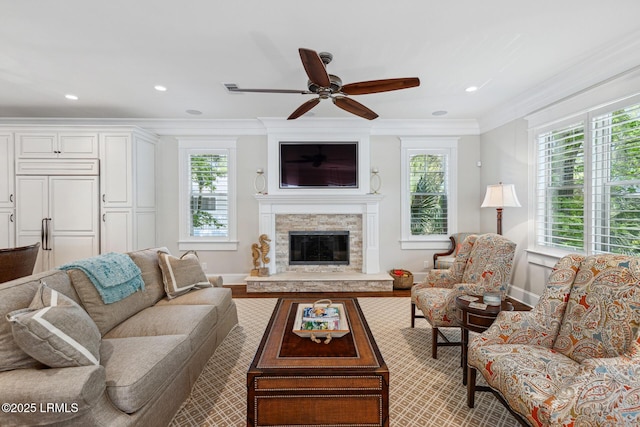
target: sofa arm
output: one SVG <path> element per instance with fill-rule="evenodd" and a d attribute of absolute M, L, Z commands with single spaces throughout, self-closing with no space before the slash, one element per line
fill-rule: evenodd
<path fill-rule="evenodd" d="M 19 369 L 0 373 L 0 403 L 2 407 L 0 414 L 0 425 L 35 425 L 66 421 L 76 417 L 88 411 L 99 399 L 104 392 L 106 387 L 104 366 L 91 366 L 45 369 Z"/>
<path fill-rule="evenodd" d="M 640 425 L 640 358 L 631 358 L 627 356 L 620 357 L 584 360 L 578 374 L 568 379 L 555 395 L 547 400 L 541 410 L 541 416 L 548 420 L 549 424 L 563 426 L 580 424 L 580 420 L 588 420 L 588 425 Z"/>

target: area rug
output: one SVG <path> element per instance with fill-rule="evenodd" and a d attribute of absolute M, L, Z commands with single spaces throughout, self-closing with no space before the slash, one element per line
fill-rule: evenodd
<path fill-rule="evenodd" d="M 417 319 L 415 328 L 410 328 L 410 298 L 372 298 L 357 298 L 390 372 L 390 425 L 395 427 L 414 426 L 469 426 L 514 427 L 519 425 L 513 417 L 497 400 L 491 393 L 481 392 L 476 393 L 475 408 L 470 410 L 466 405 L 466 388 L 462 384 L 462 371 L 460 365 L 460 347 L 439 347 L 437 360 L 431 358 L 431 330 L 425 320 Z M 190 426 L 246 426 L 246 372 L 252 360 L 276 301 L 271 298 L 243 298 L 235 300 L 238 308 L 239 322 L 216 351 L 194 386 L 190 397 L 173 419 L 171 425 L 175 427 Z M 456 328 L 444 332 L 456 340 L 460 335 Z"/>

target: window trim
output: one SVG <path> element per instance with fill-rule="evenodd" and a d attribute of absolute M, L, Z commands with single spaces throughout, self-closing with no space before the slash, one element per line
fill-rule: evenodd
<path fill-rule="evenodd" d="M 529 223 L 527 252 L 541 258 L 550 257 L 558 259 L 566 255 L 577 252 L 589 255 L 599 253 L 591 250 L 592 242 L 594 236 L 593 223 L 593 213 L 591 209 L 593 201 L 593 178 L 591 173 L 593 165 L 592 153 L 593 149 L 593 119 L 598 116 L 640 103 L 640 94 L 634 94 L 606 102 L 602 102 L 591 107 L 583 108 L 578 112 L 568 114 L 561 118 L 556 118 L 545 123 L 536 123 L 536 126 L 529 129 L 529 183 L 530 202 L 528 215 Z M 536 214 L 537 204 L 537 186 L 539 135 L 577 122 L 581 122 L 584 128 L 585 159 L 584 212 L 584 226 L 585 230 L 582 251 L 557 248 L 538 244 L 538 227 Z M 544 111 L 529 118 L 533 122 L 546 112 Z"/>
<path fill-rule="evenodd" d="M 178 137 L 179 151 L 179 237 L 178 246 L 179 250 L 238 250 L 237 227 L 237 138 L 227 137 Z M 190 209 L 190 192 L 188 191 L 191 181 L 189 174 L 189 159 L 191 154 L 209 154 L 220 153 L 223 150 L 228 156 L 228 236 L 195 237 L 190 235 L 189 225 Z"/>
<path fill-rule="evenodd" d="M 401 137 L 401 231 L 401 249 L 413 250 L 418 249 L 441 249 L 447 247 L 450 241 L 449 236 L 457 232 L 458 215 L 457 210 L 458 200 L 458 163 L 457 154 L 459 137 Z M 448 177 L 449 187 L 448 200 L 447 235 L 425 235 L 417 236 L 411 235 L 410 212 L 410 190 L 409 157 L 415 153 L 426 154 L 435 153 L 440 154 L 444 153 L 448 155 Z"/>

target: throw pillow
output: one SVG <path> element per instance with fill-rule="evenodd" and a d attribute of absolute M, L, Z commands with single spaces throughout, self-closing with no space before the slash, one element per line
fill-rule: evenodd
<path fill-rule="evenodd" d="M 7 316 L 7 320 L 12 324 L 12 331 L 15 341 L 22 350 L 38 361 L 52 368 L 98 365 L 101 336 L 96 325 L 83 308 L 66 296 L 48 287 L 42 281 L 36 293 L 28 308 L 10 312 Z"/>
<path fill-rule="evenodd" d="M 162 272 L 164 285 L 167 296 L 171 299 L 186 293 L 195 288 L 211 287 L 211 285 L 202 269 L 196 253 L 192 251 L 188 251 L 179 258 L 175 257 L 164 251 L 158 251 L 159 263 Z"/>

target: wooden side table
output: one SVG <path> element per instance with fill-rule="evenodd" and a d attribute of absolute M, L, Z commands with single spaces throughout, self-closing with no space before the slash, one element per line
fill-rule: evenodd
<path fill-rule="evenodd" d="M 467 365 L 468 351 L 469 331 L 481 333 L 488 329 L 501 311 L 513 311 L 513 305 L 507 301 L 502 301 L 501 306 L 494 306 L 488 305 L 486 309 L 473 308 L 469 306 L 470 302 L 456 296 L 455 302 L 458 312 L 458 318 L 457 320 L 461 327 L 461 340 L 462 346 L 461 357 L 461 361 L 463 369 L 463 384 L 467 385 Z M 477 296 L 478 300 L 473 302 L 483 303 L 483 297 Z M 481 388 L 476 387 L 476 390 L 482 391 Z"/>

